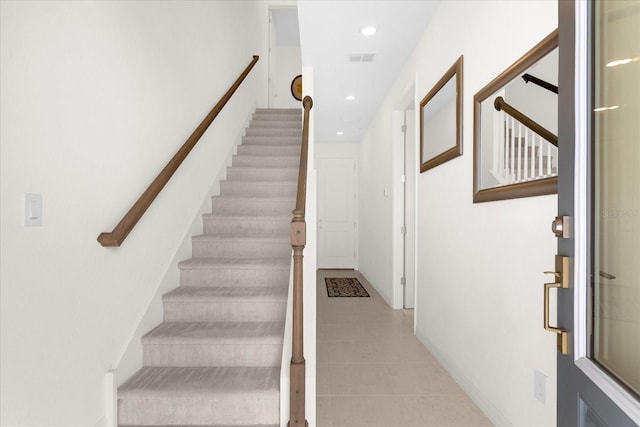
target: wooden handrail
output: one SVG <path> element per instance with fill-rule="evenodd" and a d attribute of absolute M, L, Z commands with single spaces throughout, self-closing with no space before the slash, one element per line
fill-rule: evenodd
<path fill-rule="evenodd" d="M 510 105 L 501 97 L 497 97 L 494 101 L 494 108 L 499 111 L 503 110 L 508 114 L 552 144 L 557 147 L 558 145 L 558 137 L 548 130 L 521 112 Z"/>
<path fill-rule="evenodd" d="M 303 120 L 302 141 L 297 188 L 296 205 L 292 215 L 290 240 L 293 251 L 293 300 L 292 356 L 290 366 L 290 412 L 289 427 L 304 427 L 308 426 L 305 416 L 305 362 L 303 348 L 303 253 L 306 243 L 306 228 L 305 215 L 307 172 L 308 142 L 309 132 L 309 112 L 313 105 L 312 97 L 306 96 L 303 100 L 304 113 Z"/>
<path fill-rule="evenodd" d="M 105 247 L 109 247 L 120 246 L 169 180 L 217 116 L 257 62 L 260 56 L 254 55 L 250 63 L 200 124 L 153 181 L 111 232 L 104 232 L 99 235 L 97 239 L 100 244 Z"/>

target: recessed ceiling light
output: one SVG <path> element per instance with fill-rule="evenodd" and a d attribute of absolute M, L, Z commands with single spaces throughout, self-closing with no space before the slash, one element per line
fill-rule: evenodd
<path fill-rule="evenodd" d="M 347 95 L 345 98 L 345 99 L 350 101 L 355 100 L 355 96 L 353 95 Z"/>
<path fill-rule="evenodd" d="M 361 34 L 365 36 L 371 36 L 373 35 L 377 32 L 377 28 L 373 26 L 366 26 L 360 29 Z"/>
<path fill-rule="evenodd" d="M 337 130 L 336 135 L 340 136 L 344 134 L 344 132 L 342 131 L 338 131 Z"/>

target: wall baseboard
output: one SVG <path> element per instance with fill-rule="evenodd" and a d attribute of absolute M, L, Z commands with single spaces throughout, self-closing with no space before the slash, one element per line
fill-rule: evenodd
<path fill-rule="evenodd" d="M 451 363 L 449 359 L 424 335 L 420 331 L 416 330 L 415 334 L 418 339 L 437 360 L 454 380 L 480 409 L 490 420 L 496 427 L 513 427 L 513 425 L 503 413 L 489 401 L 477 387 Z"/>

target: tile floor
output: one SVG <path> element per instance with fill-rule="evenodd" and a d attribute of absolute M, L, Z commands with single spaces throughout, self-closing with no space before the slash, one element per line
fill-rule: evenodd
<path fill-rule="evenodd" d="M 451 378 L 413 334 L 413 310 L 392 310 L 360 273 L 352 270 L 318 270 L 317 286 L 317 427 L 406 427 L 469 427 L 492 426 L 492 424 Z M 356 277 L 370 294 L 371 298 L 328 298 L 324 277 Z"/>

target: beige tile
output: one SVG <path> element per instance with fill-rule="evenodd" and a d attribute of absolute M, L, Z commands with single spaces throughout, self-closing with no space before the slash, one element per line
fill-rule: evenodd
<path fill-rule="evenodd" d="M 327 396 L 318 396 L 316 402 L 316 427 L 333 427 L 332 420 L 332 412 L 331 397 Z"/>
<path fill-rule="evenodd" d="M 392 359 L 388 348 L 375 341 L 341 341 L 337 342 L 326 342 L 328 362 L 332 364 L 343 364 L 348 363 L 352 364 L 375 363 L 390 363 Z"/>
<path fill-rule="evenodd" d="M 366 326 L 355 323 L 323 323 L 317 325 L 316 334 L 317 332 L 317 341 L 322 342 L 350 341 L 362 339 L 364 333 L 366 335 Z"/>
<path fill-rule="evenodd" d="M 326 396 L 330 395 L 330 389 L 329 385 L 330 381 L 329 372 L 329 366 L 325 364 L 318 364 L 316 367 L 316 392 L 318 396 Z"/>
<path fill-rule="evenodd" d="M 389 394 L 389 385 L 390 380 L 387 365 L 383 364 L 329 364 L 330 388 L 331 395 L 380 395 Z"/>
<path fill-rule="evenodd" d="M 401 363 L 387 366 L 390 378 L 389 388 L 396 394 L 411 395 L 426 395 L 437 394 L 455 396 L 459 396 L 461 391 L 459 387 L 447 373 L 443 370 L 433 370 L 429 365 L 419 364 L 407 364 Z"/>
<path fill-rule="evenodd" d="M 407 408 L 405 403 L 401 397 L 388 396 L 374 396 L 370 397 L 356 396 L 339 396 L 337 397 L 332 397 L 333 427 L 380 427 L 403 426 L 410 425 L 412 417 L 407 413 Z"/>
<path fill-rule="evenodd" d="M 414 417 L 411 421 L 412 425 L 428 427 L 489 427 L 493 425 L 471 400 L 464 396 L 455 398 L 439 395 L 432 395 L 428 396 L 406 396 L 404 401 L 406 405 L 408 413 Z"/>
<path fill-rule="evenodd" d="M 316 351 L 316 362 L 318 365 L 323 364 L 327 364 L 329 360 L 329 353 L 328 355 L 330 342 L 323 342 L 319 341 L 317 342 Z"/>
<path fill-rule="evenodd" d="M 413 334 L 413 310 L 392 310 L 369 283 L 357 272 L 345 270 L 318 271 L 317 300 L 317 426 L 322 427 L 374 427 L 378 426 L 391 427 L 407 426 L 418 427 L 458 427 L 491 426 L 489 421 L 432 356 Z M 357 277 L 370 294 L 371 298 L 327 298 L 324 277 Z"/>

